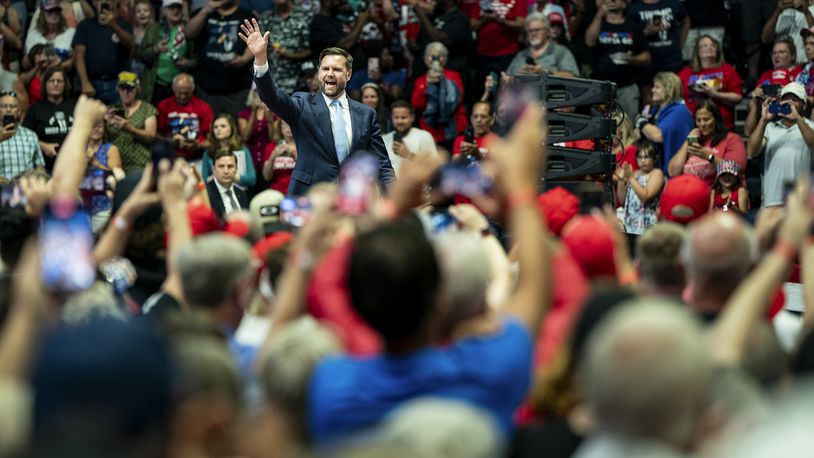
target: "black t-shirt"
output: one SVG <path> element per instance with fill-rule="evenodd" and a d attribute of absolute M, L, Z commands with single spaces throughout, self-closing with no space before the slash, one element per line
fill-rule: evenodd
<path fill-rule="evenodd" d="M 26 113 L 23 126 L 30 129 L 36 133 L 40 141 L 48 143 L 56 143 L 61 145 L 73 124 L 73 114 L 76 100 L 72 99 L 65 99 L 58 105 L 54 105 L 46 99 L 43 99 L 31 106 Z"/>
<path fill-rule="evenodd" d="M 651 54 L 651 68 L 654 72 L 665 71 L 679 72 L 683 67 L 682 50 L 680 38 L 681 23 L 687 15 L 686 11 L 680 2 L 676 0 L 660 0 L 654 4 L 647 4 L 642 1 L 631 5 L 627 15 L 628 19 L 643 28 L 649 23 L 656 20 L 661 24 L 662 30 L 648 37 Z"/>
<path fill-rule="evenodd" d="M 617 53 L 631 52 L 632 55 L 636 55 L 648 49 L 648 43 L 641 28 L 630 21 L 626 21 L 622 24 L 613 24 L 603 21 L 595 50 L 595 60 L 592 77 L 596 79 L 614 81 L 620 88 L 636 82 L 636 67 L 629 65 L 616 65 L 611 56 Z"/>
<path fill-rule="evenodd" d="M 724 5 L 724 0 L 684 0 L 684 7 L 688 12 L 690 19 L 692 28 L 709 27 L 721 27 L 725 25 L 726 21 L 726 13 Z"/>
<path fill-rule="evenodd" d="M 110 27 L 102 25 L 94 17 L 84 20 L 78 24 L 72 43 L 72 48 L 82 44 L 86 47 L 85 60 L 89 80 L 114 80 L 120 72 L 130 70 L 129 64 L 131 52 L 127 47 L 122 44 L 118 36 Z M 130 24 L 122 20 L 118 20 L 119 27 L 132 34 L 132 28 Z"/>
<path fill-rule="evenodd" d="M 471 24 L 469 19 L 464 12 L 456 8 L 433 19 L 434 27 L 446 35 L 449 41 L 447 46 L 449 53 L 446 68 L 462 73 L 468 70 L 468 61 L 467 57 L 473 45 Z M 423 53 L 426 45 L 433 41 L 422 26 L 417 38 L 416 43 L 421 55 L 414 61 L 416 65 L 414 75 L 422 74 L 427 71 L 423 61 Z"/>
<path fill-rule="evenodd" d="M 583 439 L 573 431 L 566 421 L 562 419 L 554 419 L 543 425 L 535 425 L 519 428 L 511 441 L 507 455 L 510 458 L 527 458 L 544 456 L 548 458 L 567 458 L 573 456 Z"/>
<path fill-rule="evenodd" d="M 203 28 L 194 41 L 199 52 L 198 71 L 198 85 L 207 92 L 217 94 L 230 94 L 247 88 L 251 85 L 252 75 L 250 70 L 251 60 L 247 65 L 236 67 L 225 66 L 226 63 L 243 55 L 246 45 L 238 36 L 239 27 L 244 20 L 253 18 L 251 12 L 240 8 L 230 14 L 223 16 L 216 11 L 207 16 Z"/>

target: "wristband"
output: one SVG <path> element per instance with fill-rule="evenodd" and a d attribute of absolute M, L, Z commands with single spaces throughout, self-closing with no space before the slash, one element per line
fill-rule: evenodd
<path fill-rule="evenodd" d="M 289 261 L 299 269 L 304 272 L 308 272 L 312 271 L 316 263 L 316 259 L 309 251 L 305 250 L 298 250 L 293 252 L 289 257 Z"/>
<path fill-rule="evenodd" d="M 780 239 L 775 244 L 772 250 L 775 253 L 783 257 L 790 263 L 795 261 L 797 257 L 797 250 L 792 244 L 787 241 Z"/>
<path fill-rule="evenodd" d="M 531 205 L 535 203 L 537 195 L 536 190 L 530 187 L 523 187 L 508 194 L 506 200 L 506 204 L 509 210 L 512 210 L 524 205 Z"/>
<path fill-rule="evenodd" d="M 129 221 L 125 218 L 121 216 L 117 215 L 113 218 L 112 224 L 115 229 L 121 232 L 125 232 L 129 231 L 132 227 Z"/>

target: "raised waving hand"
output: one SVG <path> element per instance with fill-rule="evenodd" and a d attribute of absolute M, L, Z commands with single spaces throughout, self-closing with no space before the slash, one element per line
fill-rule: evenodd
<path fill-rule="evenodd" d="M 254 55 L 255 61 L 255 65 L 261 66 L 267 64 L 268 50 L 269 32 L 262 33 L 260 28 L 256 19 L 252 18 L 251 23 L 247 18 L 241 26 L 242 32 L 238 33 L 239 37 L 246 43 L 250 51 Z"/>

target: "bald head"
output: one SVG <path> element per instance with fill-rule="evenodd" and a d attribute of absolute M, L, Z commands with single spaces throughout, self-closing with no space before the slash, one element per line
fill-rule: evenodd
<path fill-rule="evenodd" d="M 710 377 L 710 363 L 701 326 L 686 309 L 675 303 L 661 300 L 640 299 L 620 306 L 593 332 L 589 340 L 587 358 L 583 361 L 580 378 L 589 407 L 595 415 L 599 429 L 615 435 L 661 441 L 681 449 L 689 445 L 700 416 Z"/>
<path fill-rule="evenodd" d="M 180 73 L 173 78 L 172 85 L 173 92 L 177 103 L 181 105 L 184 105 L 188 103 L 194 94 L 195 86 L 194 80 L 191 75 L 184 73 Z"/>
<path fill-rule="evenodd" d="M 746 274 L 754 263 L 756 255 L 756 247 L 753 233 L 741 218 L 728 212 L 716 212 L 704 216 L 689 228 L 683 249 L 683 259 L 688 276 L 692 280 L 703 282 L 712 281 L 720 285 L 725 284 L 733 288 Z"/>

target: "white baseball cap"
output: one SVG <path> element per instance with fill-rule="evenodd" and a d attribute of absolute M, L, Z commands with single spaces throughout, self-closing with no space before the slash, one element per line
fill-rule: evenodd
<path fill-rule="evenodd" d="M 796 96 L 800 100 L 805 102 L 807 100 L 807 96 L 805 88 L 801 83 L 795 81 L 787 84 L 782 88 L 780 95 L 781 99 L 785 94 L 792 94 Z"/>

